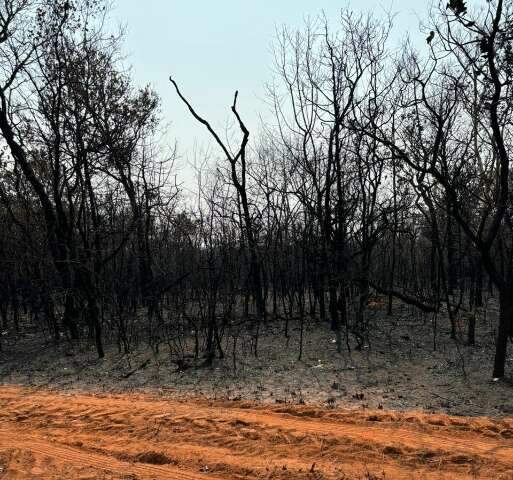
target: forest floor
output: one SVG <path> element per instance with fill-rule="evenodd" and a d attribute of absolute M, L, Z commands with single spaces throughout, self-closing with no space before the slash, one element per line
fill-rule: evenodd
<path fill-rule="evenodd" d="M 187 479 L 212 478 L 312 478 L 316 479 L 485 478 L 513 479 L 513 355 L 509 354 L 506 380 L 494 382 L 491 375 L 497 309 L 493 301 L 478 315 L 474 347 L 450 339 L 446 318 L 436 319 L 436 349 L 433 315 L 422 316 L 403 304 L 394 305 L 394 316 L 388 317 L 380 300 L 370 305 L 371 335 L 363 350 L 337 353 L 333 334 L 327 325 L 314 319 L 305 323 L 303 358 L 299 361 L 299 323 L 289 323 L 289 337 L 285 339 L 283 322 L 270 322 L 261 329 L 257 359 L 252 352 L 254 332 L 245 328 L 223 336 L 224 360 L 216 359 L 211 367 L 202 366 L 203 360 L 191 358 L 192 344 L 163 343 L 158 354 L 147 347 L 134 347 L 129 355 L 120 353 L 115 345 L 107 345 L 105 359 L 98 360 L 90 343 L 72 344 L 64 340 L 57 346 L 30 329 L 17 336 L 4 335 L 0 361 L 0 479 L 23 478 L 166 478 Z"/>
<path fill-rule="evenodd" d="M 436 350 L 434 346 L 433 315 L 419 317 L 418 312 L 402 304 L 394 305 L 394 316 L 386 316 L 383 303 L 372 304 L 369 312 L 372 332 L 368 344 L 360 351 L 343 349 L 341 354 L 337 353 L 334 335 L 327 324 L 316 321 L 306 322 L 302 359 L 298 361 L 299 347 L 299 324 L 292 321 L 289 326 L 289 337 L 285 339 L 283 322 L 270 322 L 260 330 L 257 359 L 252 352 L 254 332 L 248 329 L 236 332 L 235 350 L 233 335 L 225 334 L 223 340 L 224 360 L 216 359 L 211 367 L 203 367 L 204 359 L 193 360 L 191 342 L 185 347 L 174 340 L 171 352 L 167 344 L 162 344 L 158 355 L 146 346 L 134 347 L 129 354 L 120 353 L 115 345 L 106 346 L 106 358 L 99 360 L 92 345 L 86 342 L 73 345 L 64 340 L 58 345 L 45 341 L 39 333 L 27 332 L 17 338 L 4 337 L 3 350 L 0 354 L 0 383 L 80 391 L 111 392 L 115 393 L 146 390 L 164 392 L 177 398 L 193 396 L 215 399 L 249 400 L 267 403 L 313 404 L 331 407 L 339 406 L 364 409 L 415 410 L 472 416 L 513 416 L 513 348 L 508 355 L 506 380 L 494 382 L 491 375 L 493 360 L 497 306 L 492 300 L 479 316 L 476 326 L 476 344 L 472 347 L 450 339 L 448 321 L 442 317 L 437 319 Z M 460 325 L 460 338 L 465 339 L 465 325 Z"/>

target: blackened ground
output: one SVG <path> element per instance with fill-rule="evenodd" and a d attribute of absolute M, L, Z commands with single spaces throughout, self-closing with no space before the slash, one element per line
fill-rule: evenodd
<path fill-rule="evenodd" d="M 215 360 L 211 367 L 203 367 L 204 359 L 183 358 L 177 352 L 177 339 L 171 338 L 172 351 L 164 341 L 157 355 L 147 347 L 135 348 L 129 355 L 119 354 L 116 345 L 107 346 L 105 359 L 98 361 L 93 346 L 86 341 L 74 345 L 64 340 L 57 346 L 50 342 L 46 344 L 37 332 L 26 332 L 16 338 L 11 334 L 3 337 L 3 350 L 0 354 L 0 383 L 55 388 L 67 390 L 103 392 L 155 391 L 171 395 L 176 398 L 193 396 L 215 399 L 247 400 L 270 403 L 309 404 L 362 409 L 411 410 L 466 415 L 507 416 L 513 414 L 513 347 L 509 355 L 507 369 L 510 377 L 495 383 L 491 377 L 497 308 L 493 299 L 478 315 L 476 330 L 476 346 L 466 346 L 464 342 L 466 326 L 464 319 L 459 321 L 460 343 L 450 339 L 448 320 L 441 315 L 437 318 L 436 350 L 434 346 L 434 316 L 420 314 L 409 306 L 397 304 L 391 317 L 385 314 L 384 299 L 376 299 L 370 304 L 369 317 L 372 324 L 370 342 L 360 351 L 337 353 L 334 335 L 327 324 L 312 320 L 306 321 L 302 361 L 298 361 L 299 345 L 299 326 L 297 321 L 289 324 L 289 338 L 284 338 L 284 321 L 274 321 L 262 326 L 257 359 L 251 352 L 253 333 L 245 325 L 237 331 L 225 332 L 223 339 L 225 360 Z M 189 354 L 193 352 L 192 335 L 186 346 Z M 234 356 L 234 334 L 237 338 Z"/>

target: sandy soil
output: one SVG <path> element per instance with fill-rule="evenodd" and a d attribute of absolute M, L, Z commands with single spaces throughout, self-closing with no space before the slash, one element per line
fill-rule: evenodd
<path fill-rule="evenodd" d="M 261 405 L 242 401 L 178 400 L 155 394 L 98 394 L 58 393 L 48 390 L 3 385 L 0 389 L 0 476 L 1 480 L 20 479 L 166 479 L 189 480 L 212 479 L 394 479 L 471 479 L 476 478 L 513 479 L 513 419 L 496 420 L 415 413 L 396 413 L 381 411 L 357 411 L 286 405 Z"/>

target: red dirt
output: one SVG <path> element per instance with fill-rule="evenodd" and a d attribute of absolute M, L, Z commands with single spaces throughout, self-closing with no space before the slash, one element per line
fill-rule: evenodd
<path fill-rule="evenodd" d="M 68 394 L 3 385 L 0 389 L 0 479 L 173 479 L 182 480 L 221 479 L 374 479 L 513 479 L 513 420 L 505 419 L 498 420 L 409 413 L 333 410 L 302 406 L 282 405 L 272 406 L 241 402 L 194 400 L 185 401 L 147 394 L 102 395 Z"/>

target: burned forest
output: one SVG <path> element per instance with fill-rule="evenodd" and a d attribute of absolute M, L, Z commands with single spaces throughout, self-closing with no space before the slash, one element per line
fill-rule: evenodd
<path fill-rule="evenodd" d="M 260 110 L 267 112 L 258 126 L 248 120 L 248 93 L 227 76 L 231 97 L 212 96 L 211 103 L 226 116 L 224 129 L 194 97 L 180 71 L 169 71 L 165 84 L 177 107 L 170 114 L 162 106 L 161 91 L 135 81 L 124 44 L 124 31 L 109 28 L 110 3 L 103 0 L 1 0 L 0 11 L 0 382 L 24 388 L 48 386 L 113 391 L 138 388 L 175 389 L 177 394 L 269 402 L 438 411 L 468 415 L 512 415 L 513 341 L 513 2 L 509 0 L 452 1 L 425 8 L 426 22 L 395 43 L 394 14 L 362 13 L 344 7 L 335 18 L 323 13 L 305 20 L 299 29 L 283 25 L 268 42 L 273 53 Z M 209 148 L 196 151 L 194 162 L 185 162 L 181 143 L 161 141 L 186 117 L 207 140 Z M 208 93 L 210 72 L 198 81 Z M 239 472 L 231 478 L 265 478 Z M 404 382 L 394 388 L 389 383 L 404 375 Z M 163 55 L 174 56 L 171 44 Z"/>
<path fill-rule="evenodd" d="M 156 350 L 166 347 L 173 356 L 177 340 L 194 334 L 193 354 L 209 363 L 224 356 L 223 336 L 237 324 L 253 330 L 253 354 L 258 355 L 259 330 L 269 322 L 282 322 L 287 337 L 287 322 L 326 322 L 334 332 L 338 351 L 364 348 L 373 327 L 368 311 L 369 302 L 380 297 L 389 316 L 394 316 L 394 298 L 432 317 L 439 316 L 450 322 L 450 337 L 462 345 L 474 345 L 479 310 L 492 298 L 499 304 L 492 377 L 504 377 L 508 339 L 513 336 L 512 216 L 510 159 L 513 63 L 512 34 L 513 11 L 509 2 L 490 2 L 484 15 L 442 9 L 437 15 L 428 59 L 407 47 L 398 59 L 387 48 L 391 22 L 343 11 L 335 31 L 322 16 L 300 32 L 280 30 L 275 47 L 276 78 L 267 90 L 276 121 L 266 127 L 259 143 L 252 145 L 237 92 L 230 107 L 238 132 L 225 142 L 171 76 L 170 84 L 199 125 L 210 132 L 217 148 L 216 161 L 197 174 L 196 199 L 184 198 L 173 170 L 175 154 L 158 148 L 159 98 L 155 91 L 137 88 L 119 61 L 121 40 L 102 32 L 103 2 L 38 2 L 5 0 L 1 20 L 2 76 L 0 126 L 2 135 L 1 234 L 2 288 L 0 302 L 3 348 L 28 327 L 49 342 L 89 342 L 103 358 L 105 341 L 126 352 L 141 342 Z"/>
<path fill-rule="evenodd" d="M 484 15 L 442 9 L 437 15 L 428 59 L 407 46 L 398 59 L 386 48 L 392 22 L 343 11 L 335 28 L 322 16 L 299 31 L 280 30 L 275 46 L 275 81 L 267 89 L 276 121 L 266 126 L 257 144 L 252 143 L 237 92 L 230 107 L 237 130 L 225 141 L 171 76 L 170 85 L 199 124 L 213 136 L 215 163 L 201 168 L 193 199 L 184 197 L 173 169 L 176 153 L 158 148 L 159 96 L 149 88 L 137 88 L 119 61 L 121 40 L 102 31 L 103 2 L 36 2 L 10 0 L 2 4 L 1 33 L 2 76 L 0 129 L 2 133 L 1 236 L 2 287 L 0 305 L 4 348 L 28 327 L 49 342 L 89 342 L 103 358 L 105 341 L 126 352 L 141 341 L 153 349 L 167 348 L 172 356 L 177 338 L 195 335 L 193 354 L 209 362 L 224 355 L 223 336 L 236 324 L 254 331 L 253 352 L 258 355 L 259 328 L 269 322 L 282 322 L 287 337 L 287 322 L 326 322 L 335 333 L 337 350 L 363 349 L 373 326 L 368 313 L 368 303 L 380 297 L 389 316 L 394 316 L 394 298 L 428 315 L 447 318 L 454 343 L 474 345 L 479 311 L 492 297 L 498 304 L 493 377 L 504 377 L 508 338 L 513 336 L 512 214 L 510 158 L 513 63 L 512 34 L 513 11 L 509 2 L 490 2 Z"/>

